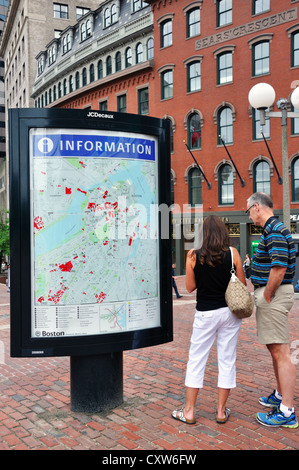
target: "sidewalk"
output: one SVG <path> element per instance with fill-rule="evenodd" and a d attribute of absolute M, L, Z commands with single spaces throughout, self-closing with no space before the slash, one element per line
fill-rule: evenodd
<path fill-rule="evenodd" d="M 145 450 L 158 452 L 168 450 L 180 451 L 217 450 L 299 450 L 299 429 L 269 428 L 259 425 L 255 419 L 255 414 L 263 408 L 258 403 L 258 397 L 272 392 L 274 385 L 271 359 L 265 347 L 258 344 L 256 339 L 255 316 L 243 321 L 239 339 L 237 367 L 238 386 L 231 393 L 228 405 L 232 414 L 226 424 L 220 425 L 215 422 L 214 414 L 217 397 L 217 363 L 215 346 L 211 352 L 206 371 L 205 385 L 198 398 L 197 423 L 194 427 L 171 419 L 171 411 L 185 402 L 184 377 L 195 305 L 195 295 L 186 293 L 183 276 L 177 279 L 179 290 L 184 297 L 178 300 L 174 297 L 174 341 L 164 345 L 132 351 L 124 352 L 124 402 L 122 406 L 104 413 L 92 414 L 77 413 L 70 411 L 69 357 L 39 358 L 10 358 L 9 303 L 9 294 L 5 285 L 0 284 L 0 345 L 5 347 L 0 366 L 0 450 L 101 450 L 112 451 Z M 298 342 L 297 351 L 299 350 L 299 300 L 296 301 L 290 315 L 291 339 Z M 299 385 L 297 372 L 297 383 L 295 395 L 295 407 L 299 417 Z M 299 353 L 294 349 L 295 358 L 299 363 Z"/>

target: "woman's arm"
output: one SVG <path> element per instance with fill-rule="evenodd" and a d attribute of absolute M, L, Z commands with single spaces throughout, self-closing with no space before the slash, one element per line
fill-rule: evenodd
<path fill-rule="evenodd" d="M 246 286 L 246 282 L 244 272 L 242 262 L 239 253 L 236 248 L 232 247 L 233 253 L 233 260 L 236 267 L 236 275 L 241 282 Z"/>
<path fill-rule="evenodd" d="M 196 263 L 196 255 L 194 250 L 190 250 L 187 255 L 186 266 L 186 288 L 189 293 L 190 293 L 196 289 L 196 283 L 194 271 L 194 267 Z"/>

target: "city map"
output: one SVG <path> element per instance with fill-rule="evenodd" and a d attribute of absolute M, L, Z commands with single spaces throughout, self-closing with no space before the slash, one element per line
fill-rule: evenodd
<path fill-rule="evenodd" d="M 159 307 L 157 213 L 157 169 L 155 140 L 139 135 L 128 138 L 120 133 L 106 132 L 102 135 L 94 131 L 83 132 L 60 130 L 60 134 L 33 130 L 31 150 L 32 200 L 32 253 L 33 275 L 32 336 L 69 336 L 111 333 L 158 326 L 160 320 Z"/>

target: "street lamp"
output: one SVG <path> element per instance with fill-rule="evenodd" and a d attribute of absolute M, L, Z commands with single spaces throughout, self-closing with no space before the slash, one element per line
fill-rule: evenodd
<path fill-rule="evenodd" d="M 251 88 L 248 97 L 250 105 L 254 108 L 260 110 L 260 122 L 261 126 L 265 125 L 265 117 L 281 117 L 282 143 L 282 164 L 283 174 L 282 178 L 283 182 L 283 221 L 285 226 L 290 230 L 290 212 L 289 189 L 288 155 L 287 119 L 288 117 L 292 118 L 299 117 L 297 112 L 287 112 L 287 108 L 288 100 L 284 98 L 280 98 L 277 102 L 277 108 L 281 110 L 277 112 L 269 112 L 265 110 L 273 105 L 275 98 L 275 91 L 272 86 L 266 83 L 258 83 Z M 296 88 L 291 95 L 291 101 L 295 109 L 299 109 L 299 88 Z"/>

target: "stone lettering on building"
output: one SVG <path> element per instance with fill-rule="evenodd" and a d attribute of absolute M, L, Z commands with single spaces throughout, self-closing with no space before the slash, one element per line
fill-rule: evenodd
<path fill-rule="evenodd" d="M 264 30 L 297 19 L 298 16 L 297 7 L 263 18 L 247 23 L 243 25 L 234 27 L 228 30 L 223 31 L 196 41 L 195 44 L 195 50 L 199 50 L 208 47 L 213 46 L 218 44 L 229 40 L 233 40 L 239 37 Z"/>

